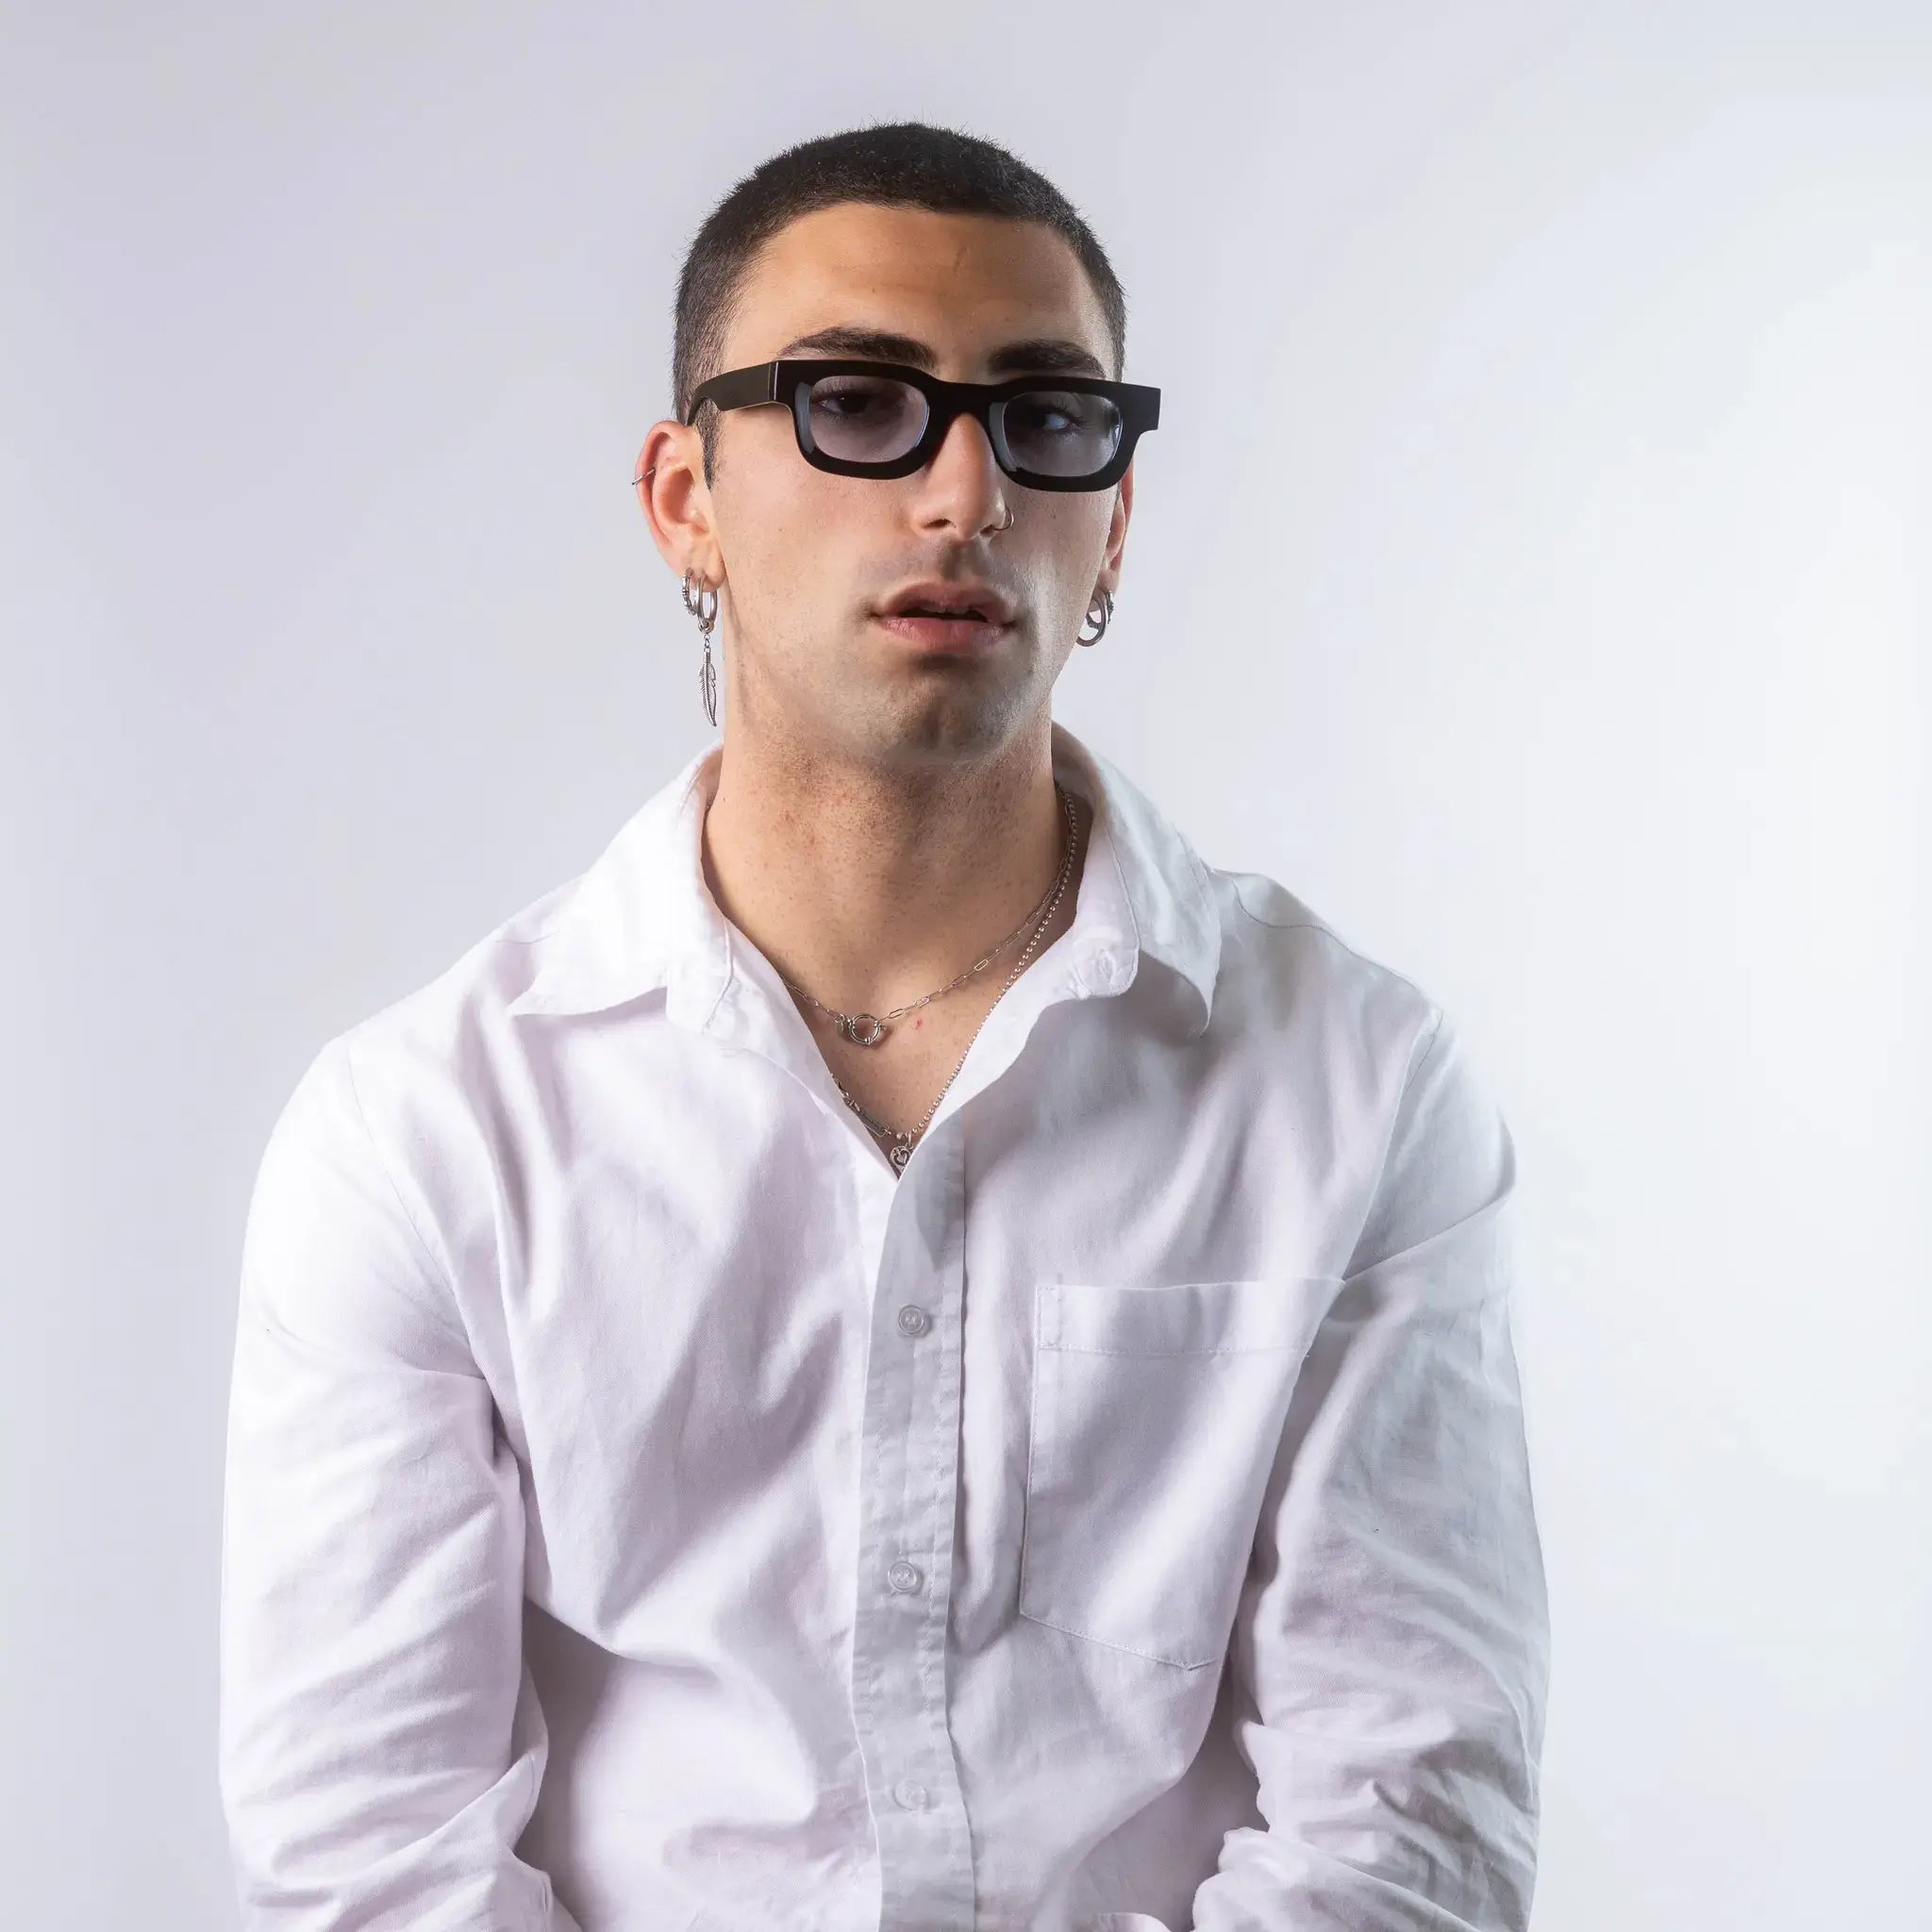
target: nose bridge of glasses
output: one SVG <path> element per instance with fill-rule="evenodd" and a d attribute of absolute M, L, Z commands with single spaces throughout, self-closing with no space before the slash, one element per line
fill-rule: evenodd
<path fill-rule="evenodd" d="M 930 442 L 929 463 L 937 463 L 958 438 L 965 438 L 969 448 L 976 438 L 978 448 L 973 452 L 974 459 L 983 472 L 996 478 L 1001 472 L 989 424 L 980 411 L 987 408 L 986 399 L 976 394 L 941 391 L 939 394 L 927 393 L 924 400 L 927 412 L 925 438 Z M 969 391 L 978 386 L 967 385 Z"/>

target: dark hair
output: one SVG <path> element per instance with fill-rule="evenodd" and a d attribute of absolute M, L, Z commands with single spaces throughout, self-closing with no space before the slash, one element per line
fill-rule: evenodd
<path fill-rule="evenodd" d="M 768 159 L 736 184 L 706 219 L 687 252 L 675 296 L 672 379 L 674 413 L 682 421 L 686 401 L 698 384 L 718 372 L 729 319 L 747 271 L 760 247 L 789 223 L 809 212 L 845 202 L 1039 221 L 1057 230 L 1073 247 L 1098 296 L 1110 335 L 1115 378 L 1123 373 L 1126 317 L 1124 292 L 1099 242 L 1071 202 L 1042 175 L 995 142 L 959 131 L 918 122 L 874 124 L 799 143 Z M 708 484 L 715 473 L 718 412 L 707 408 L 698 421 Z"/>

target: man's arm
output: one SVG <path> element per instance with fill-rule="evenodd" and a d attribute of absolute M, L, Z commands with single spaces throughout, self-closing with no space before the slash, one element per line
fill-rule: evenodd
<path fill-rule="evenodd" d="M 1516 1172 L 1509 1130 L 1470 1063 L 1453 1022 L 1439 1009 L 1416 1040 L 1370 1216 L 1297 1383 L 1237 1620 L 1228 1667 L 1236 1674 L 1238 1740 L 1256 1771 L 1265 1829 L 1235 1828 L 1193 1902 L 1195 1932 L 1524 1932 L 1535 1880 L 1549 1646 L 1547 1606 L 1509 1313 L 1514 1273 L 1508 1208 Z"/>
<path fill-rule="evenodd" d="M 317 1055 L 275 1123 L 255 1183 L 244 1241 L 227 1435 L 221 1584 L 220 1782 L 244 1927 L 263 1932 L 577 1932 L 541 1873 L 511 1851 L 535 1806 L 548 1739 L 521 1656 L 523 1521 L 518 1473 L 456 1313 L 446 1263 L 430 1248 L 364 1120 L 345 1038 Z"/>

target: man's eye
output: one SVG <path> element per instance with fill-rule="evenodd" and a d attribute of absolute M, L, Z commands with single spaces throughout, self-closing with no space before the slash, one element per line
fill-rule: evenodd
<path fill-rule="evenodd" d="M 1026 432 L 1043 429 L 1053 433 L 1058 433 L 1080 426 L 1073 416 L 1056 406 L 1046 404 L 1025 405 L 1015 412 L 1020 418 L 1020 426 Z"/>
<path fill-rule="evenodd" d="M 814 388 L 811 396 L 812 408 L 842 416 L 880 410 L 891 412 L 906 408 L 907 397 L 897 385 L 854 384 L 836 386 L 822 383 Z"/>

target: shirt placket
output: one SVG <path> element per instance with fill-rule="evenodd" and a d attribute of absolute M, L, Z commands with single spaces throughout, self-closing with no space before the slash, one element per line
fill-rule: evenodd
<path fill-rule="evenodd" d="M 872 1298 L 860 1454 L 856 1591 L 851 1679 L 855 1730 L 863 1759 L 879 1857 L 882 1932 L 973 1932 L 974 1895 L 970 1835 L 947 1719 L 946 1657 L 958 1470 L 963 1264 L 960 1143 L 957 1122 L 936 1141 L 928 1132 L 903 1179 L 867 1162 L 859 1178 L 869 1213 L 883 1216 L 883 1237 Z"/>
<path fill-rule="evenodd" d="M 851 1680 L 852 1713 L 875 1836 L 881 1886 L 880 1932 L 974 1932 L 975 1893 L 970 1829 L 948 1722 L 947 1664 L 961 1419 L 965 1230 L 963 1108 L 1016 1061 L 1040 1013 L 1058 999 L 1119 990 L 1132 966 L 1111 932 L 1028 981 L 992 1009 L 903 1172 L 896 1176 L 847 1108 L 796 1013 L 778 1004 L 778 981 L 758 964 L 745 970 L 760 985 L 731 985 L 704 1022 L 714 1037 L 762 1053 L 791 1073 L 851 1132 L 859 1252 L 877 1260 L 872 1273 L 859 1457 Z"/>
<path fill-rule="evenodd" d="M 882 1891 L 880 1932 L 974 1932 L 975 1902 L 971 1837 L 947 1716 L 947 1660 L 960 1441 L 965 1234 L 963 1108 L 1016 1061 L 1041 1011 L 1059 997 L 1088 997 L 1097 983 L 1063 969 L 994 1011 L 898 1180 L 874 1161 L 858 1161 L 861 1224 L 869 1238 L 877 1229 L 878 1266 L 873 1286 L 860 1459 L 852 1676 L 853 1711 L 877 1839 Z M 1102 987 L 1121 984 L 1125 963 L 1103 944 L 1083 956 Z"/>

